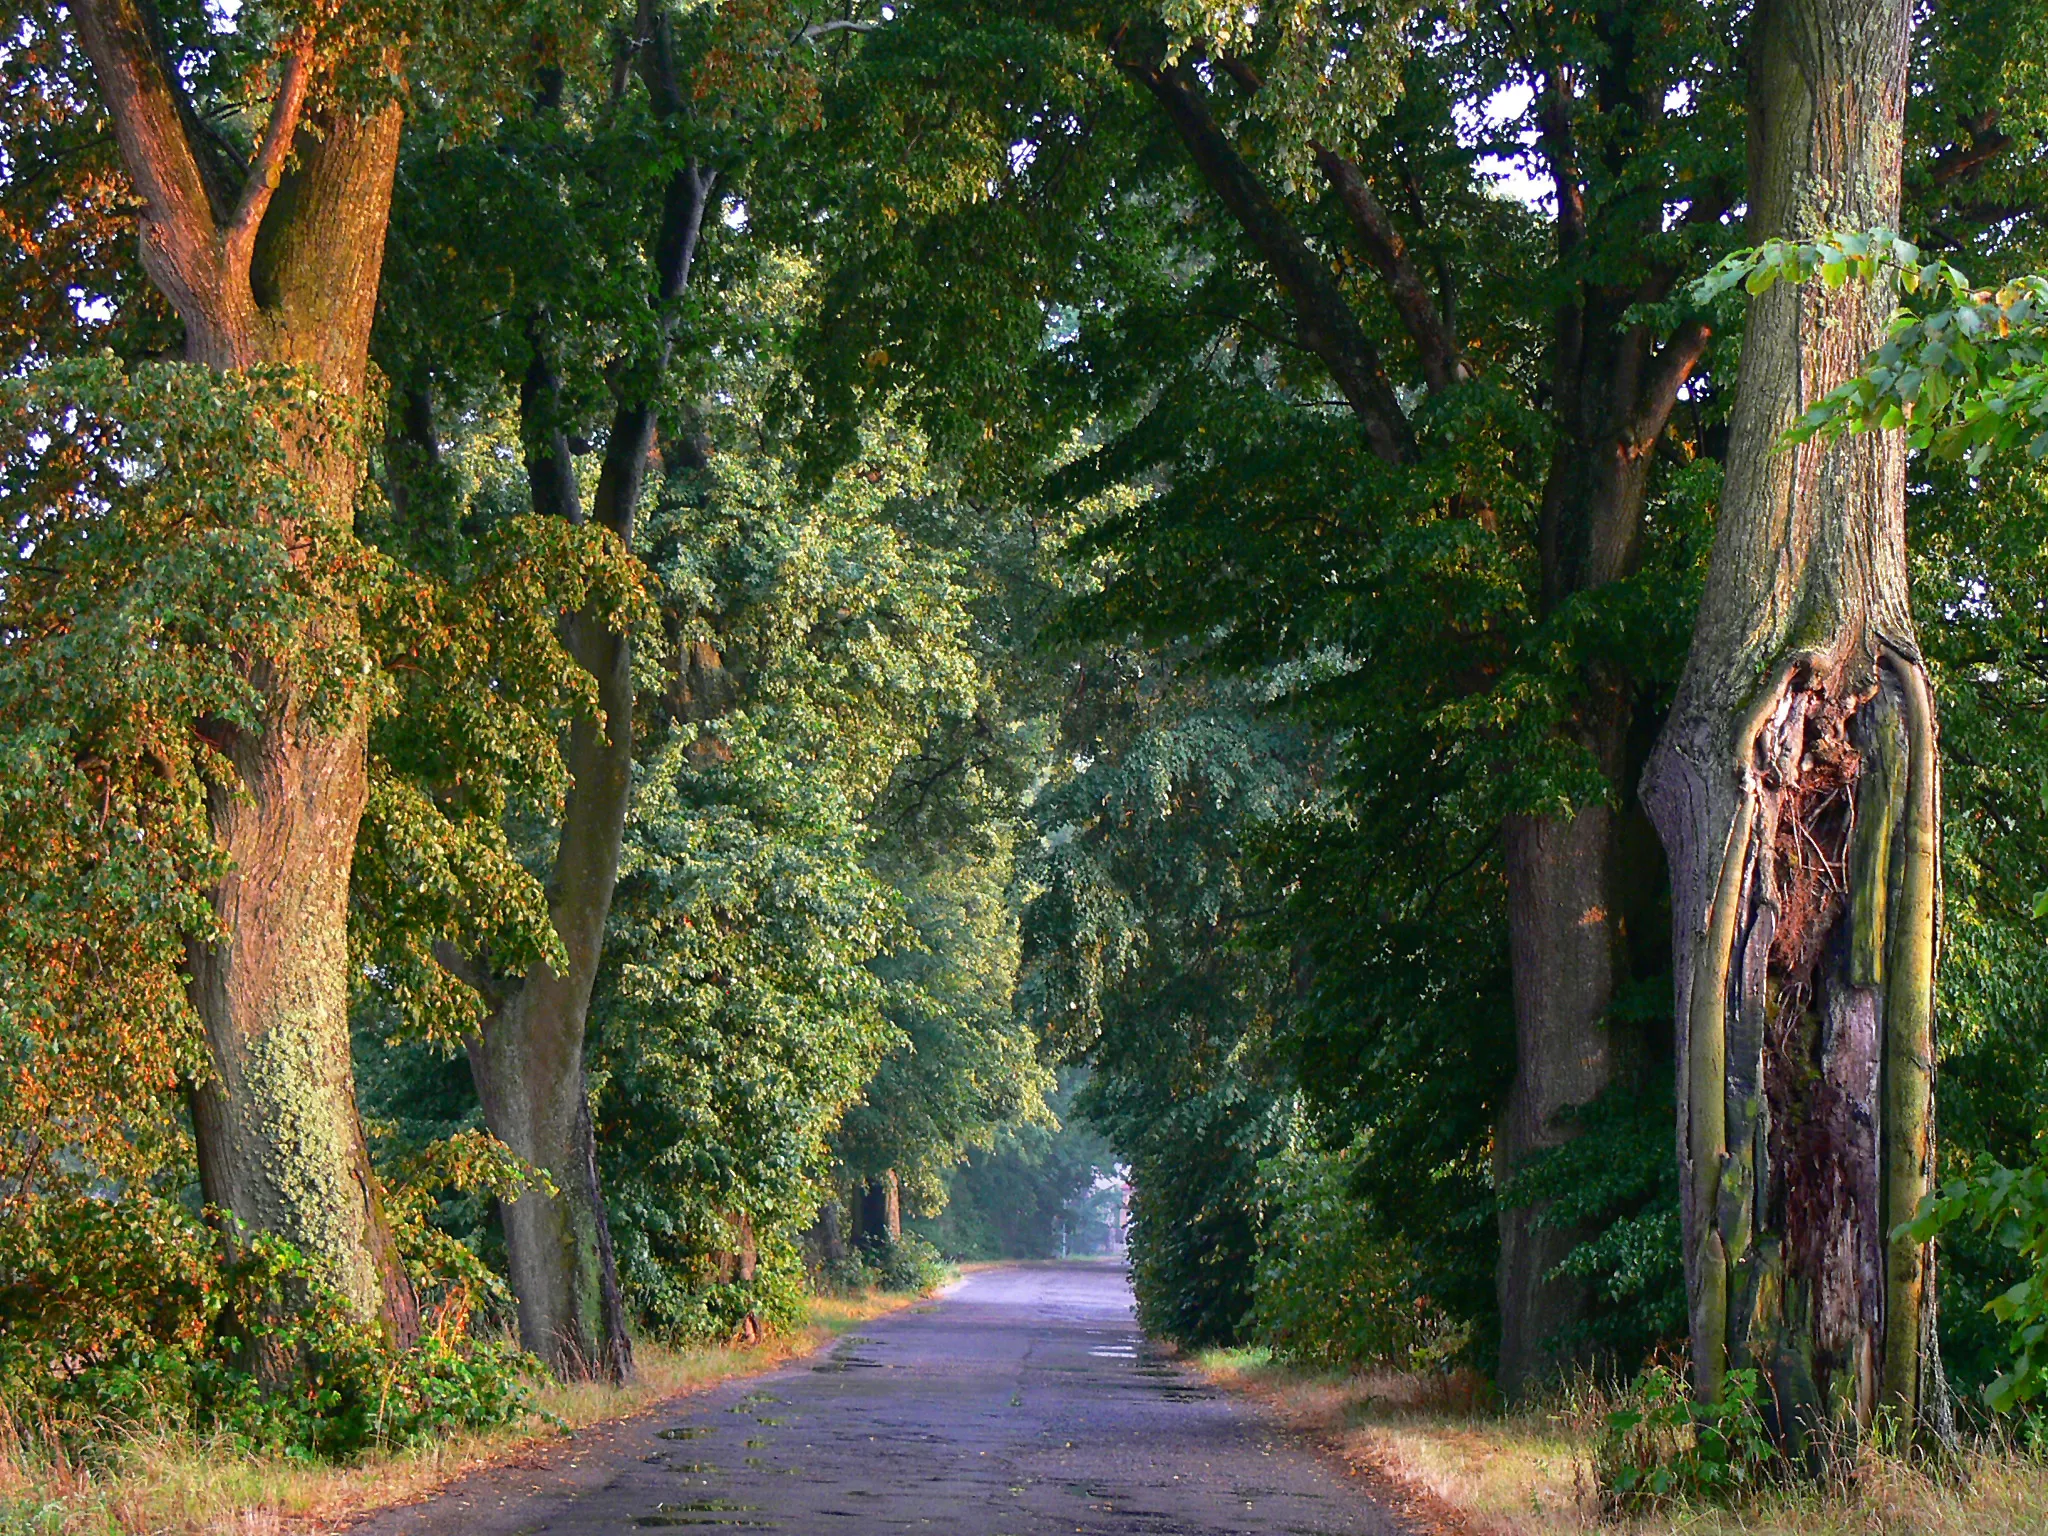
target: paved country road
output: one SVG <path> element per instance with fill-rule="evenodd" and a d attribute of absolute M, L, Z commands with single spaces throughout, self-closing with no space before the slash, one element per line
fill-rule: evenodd
<path fill-rule="evenodd" d="M 351 1528 L 352 1536 L 626 1536 L 641 1532 L 781 1530 L 811 1536 L 863 1536 L 926 1531 L 945 1536 L 1401 1536 L 1406 1528 L 1305 1447 L 1147 1349 L 1134 1325 L 1130 1293 L 1121 1268 L 1105 1264 L 1015 1265 L 973 1273 L 941 1299 L 869 1323 L 825 1353 L 670 1404 L 552 1448 L 529 1464 L 496 1468 L 461 1481 L 431 1501 L 384 1513 Z"/>

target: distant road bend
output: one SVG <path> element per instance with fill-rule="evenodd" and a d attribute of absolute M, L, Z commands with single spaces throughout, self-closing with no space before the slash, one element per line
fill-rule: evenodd
<path fill-rule="evenodd" d="M 673 1403 L 551 1449 L 539 1458 L 470 1476 L 427 1502 L 382 1513 L 352 1528 L 352 1536 L 628 1536 L 637 1532 L 782 1530 L 809 1536 L 865 1536 L 924 1531 L 966 1536 L 1402 1536 L 1405 1527 L 1305 1448 L 1147 1349 L 1136 1331 L 1126 1277 L 1111 1264 L 1012 1265 L 971 1275 L 941 1300 L 872 1322 L 825 1353 Z"/>

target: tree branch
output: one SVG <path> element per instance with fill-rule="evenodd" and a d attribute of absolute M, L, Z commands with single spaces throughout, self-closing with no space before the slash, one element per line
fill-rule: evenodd
<path fill-rule="evenodd" d="M 1944 187 L 1969 178 L 2012 145 L 2013 138 L 1998 129 L 1999 113 L 1994 108 L 1963 124 L 1972 139 L 1968 146 L 1951 146 L 1935 158 L 1930 169 L 1930 176 L 1936 186 Z"/>
<path fill-rule="evenodd" d="M 839 32 L 869 33 L 877 29 L 881 23 L 874 21 L 840 19 L 816 23 L 804 27 L 799 35 L 802 40 L 815 44 L 824 37 Z"/>
<path fill-rule="evenodd" d="M 636 23 L 638 31 L 637 66 L 658 117 L 666 118 L 683 110 L 683 97 L 676 65 L 673 36 L 669 13 L 654 0 L 640 0 Z"/>
<path fill-rule="evenodd" d="M 1628 447 L 1639 454 L 1653 445 L 1668 421 L 1682 387 L 1695 370 L 1712 336 L 1712 328 L 1700 319 L 1683 325 L 1653 358 L 1623 434 Z"/>
<path fill-rule="evenodd" d="M 1163 108 L 1199 172 L 1259 252 L 1275 281 L 1293 304 L 1300 342 L 1324 363 L 1361 424 L 1374 454 L 1391 465 L 1413 461 L 1413 435 L 1385 374 L 1378 353 L 1324 264 L 1313 252 L 1215 122 L 1185 67 L 1133 57 L 1118 49 L 1117 66 L 1148 91 Z"/>
<path fill-rule="evenodd" d="M 136 0 L 74 0 L 71 9 L 102 100 L 112 120 L 123 163 L 142 200 L 141 239 L 143 265 L 182 312 L 215 284 L 216 197 L 190 132 L 189 113 L 158 43 L 151 17 Z"/>
<path fill-rule="evenodd" d="M 1556 191 L 1560 251 L 1576 249 L 1584 238 L 1586 213 L 1583 188 L 1579 177 L 1576 142 L 1571 126 L 1569 73 L 1562 67 L 1552 70 L 1539 115 L 1539 142 Z"/>
<path fill-rule="evenodd" d="M 704 219 L 719 174 L 692 161 L 675 171 L 665 192 L 661 226 L 656 236 L 656 301 L 660 339 L 652 356 L 641 359 L 641 368 L 627 370 L 595 491 L 595 518 L 630 543 L 633 522 L 655 436 L 655 393 L 666 374 L 674 346 L 674 305 L 687 286 Z"/>
<path fill-rule="evenodd" d="M 560 382 L 546 356 L 546 317 L 537 315 L 529 322 L 530 359 L 520 387 L 520 417 L 529 485 L 535 512 L 560 517 L 572 524 L 582 524 L 584 516 L 567 435 L 560 422 Z"/>
<path fill-rule="evenodd" d="M 493 1011 L 505 1001 L 507 994 L 505 985 L 506 979 L 495 976 L 476 963 L 455 944 L 446 940 L 435 940 L 431 947 L 433 957 L 439 966 L 453 978 L 475 990 Z"/>
<path fill-rule="evenodd" d="M 1445 390 L 1469 377 L 1455 337 L 1410 258 L 1405 243 L 1355 163 L 1319 144 L 1312 145 L 1319 166 L 1343 202 L 1367 256 L 1387 286 L 1390 298 L 1419 351 L 1426 382 L 1433 393 Z"/>
<path fill-rule="evenodd" d="M 303 33 L 288 48 L 263 140 L 250 167 L 236 208 L 223 238 L 229 259 L 235 268 L 246 273 L 262 221 L 282 177 L 283 167 L 295 137 L 307 93 L 309 40 Z"/>

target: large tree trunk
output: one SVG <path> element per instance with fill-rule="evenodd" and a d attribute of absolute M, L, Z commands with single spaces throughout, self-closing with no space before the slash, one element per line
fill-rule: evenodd
<path fill-rule="evenodd" d="M 1710 332 L 1702 322 L 1682 324 L 1661 346 L 1650 325 L 1623 316 L 1668 294 L 1677 269 L 1645 256 L 1663 225 L 1612 209 L 1589 221 L 1574 124 L 1581 113 L 1610 114 L 1599 141 L 1614 153 L 1617 118 L 1640 127 L 1662 110 L 1661 99 L 1621 67 L 1604 72 L 1588 95 L 1559 70 L 1548 81 L 1542 148 L 1555 182 L 1560 265 L 1595 274 L 1567 284 L 1548 360 L 1557 445 L 1545 482 L 1540 534 L 1541 612 L 1628 575 L 1635 567 L 1654 451 L 1681 387 L 1700 360 Z M 1606 777 L 1610 799 L 1562 816 L 1513 818 L 1503 829 L 1517 1044 L 1515 1080 L 1493 1146 L 1496 1177 L 1505 1183 L 1528 1159 L 1575 1134 L 1565 1112 L 1594 1100 L 1610 1086 L 1618 1054 L 1606 1014 L 1625 972 L 1626 877 L 1614 840 L 1628 809 L 1626 746 L 1634 693 L 1628 677 L 1588 677 L 1589 703 L 1569 728 Z M 1326 365 L 1378 457 L 1394 465 L 1414 463 L 1418 446 L 1375 339 L 1363 329 L 1343 290 L 1209 110 L 1207 90 L 1190 64 L 1166 64 L 1161 38 L 1132 30 L 1117 37 L 1117 64 L 1159 104 L 1204 180 L 1243 230 L 1292 310 L 1299 344 Z M 1549 1225 L 1544 1207 L 1503 1207 L 1497 1289 L 1501 1312 L 1500 1384 L 1514 1396 L 1584 1352 L 1561 1341 L 1586 1314 L 1590 1288 L 1556 1274 L 1557 1263 L 1587 1234 Z M 1314 158 L 1344 208 L 1357 244 L 1414 346 L 1423 385 L 1433 393 L 1457 387 L 1470 374 L 1449 307 L 1433 296 L 1406 241 L 1359 165 L 1320 145 Z M 1635 18 L 1625 8 L 1599 21 L 1609 59 L 1633 56 Z M 1255 71 L 1213 59 L 1244 90 L 1261 90 Z M 1483 526 L 1493 526 L 1487 508 L 1465 507 Z"/>
<path fill-rule="evenodd" d="M 356 831 L 367 793 L 362 715 L 339 731 L 307 728 L 288 695 L 277 701 L 265 729 L 229 743 L 238 781 L 208 795 L 214 832 L 232 867 L 212 896 L 226 939 L 189 947 L 189 990 L 204 1027 L 212 1069 L 191 1094 L 203 1195 L 248 1230 L 284 1238 L 316 1262 L 364 1317 L 381 1317 L 393 1342 L 409 1342 L 417 1329 L 417 1309 L 380 1206 L 354 1095 L 348 1026 L 347 901 Z"/>
<path fill-rule="evenodd" d="M 1853 373 L 1881 338 L 1892 301 L 1883 289 L 1780 285 L 1751 300 L 1734 409 L 1727 476 L 1707 585 L 1681 690 L 1645 779 L 1644 794 L 1671 858 L 1679 1020 L 1679 1127 L 1695 1387 L 1712 1400 L 1733 1368 L 1759 1369 L 1776 1433 L 1795 1454 L 1825 1457 L 1887 1412 L 1904 1425 L 1946 1433 L 1948 1404 L 1935 1346 L 1932 1248 L 1894 1234 L 1928 1189 L 1932 1159 L 1933 975 L 1937 912 L 1938 758 L 1927 675 L 1913 637 L 1906 572 L 1904 450 L 1898 432 L 1871 433 L 1779 451 L 1779 438 L 1811 402 Z M 1776 0 L 1753 21 L 1751 218 L 1759 238 L 1897 223 L 1911 17 L 1907 0 Z"/>
<path fill-rule="evenodd" d="M 367 699 L 361 692 L 318 711 L 309 706 L 314 684 L 279 658 L 254 656 L 244 662 L 265 703 L 262 728 L 250 732 L 207 721 L 200 726 L 234 765 L 236 781 L 209 794 L 211 825 L 231 868 L 213 895 L 224 938 L 189 946 L 189 991 L 203 1024 L 213 1068 L 192 1095 L 204 1195 L 247 1229 L 287 1239 L 320 1265 L 363 1317 L 380 1317 L 394 1341 L 408 1342 L 417 1329 L 417 1308 L 382 1213 L 354 1097 L 348 1031 L 347 897 L 356 833 L 366 798 Z M 309 42 L 280 53 L 278 87 L 263 140 L 237 185 L 228 185 L 145 12 L 130 0 L 81 0 L 72 13 L 140 198 L 142 264 L 185 323 L 187 358 L 225 372 L 278 363 L 305 369 L 324 390 L 349 402 L 362 397 L 401 122 L 396 106 L 364 118 L 329 112 L 308 123 Z M 351 433 L 338 433 L 294 466 L 315 487 L 320 528 L 281 528 L 297 544 L 350 536 L 360 468 Z M 353 639 L 356 615 L 340 610 L 311 617 L 308 653 Z"/>
<path fill-rule="evenodd" d="M 587 1017 L 618 867 L 631 790 L 633 705 L 630 645 L 581 613 L 565 624 L 564 643 L 597 680 L 604 721 L 579 718 L 571 726 L 564 753 L 571 779 L 549 892 L 551 917 L 569 958 L 567 976 L 541 964 L 501 997 L 468 1052 L 488 1126 L 513 1152 L 547 1173 L 556 1190 L 529 1190 L 505 1205 L 504 1222 L 522 1343 L 566 1378 L 628 1379 L 633 1371 L 632 1350 L 599 1179 L 584 1060 Z"/>
<path fill-rule="evenodd" d="M 855 1209 L 857 1230 L 856 1239 L 861 1246 L 892 1245 L 901 1239 L 901 1212 L 899 1179 L 894 1170 L 887 1171 L 863 1182 L 859 1189 Z"/>
<path fill-rule="evenodd" d="M 1607 1093 L 1648 1042 L 1614 1038 L 1609 1011 L 1618 988 L 1629 980 L 1628 926 L 1635 884 L 1617 840 L 1629 815 L 1628 742 L 1633 711 L 1641 707 L 1635 681 L 1610 666 L 1591 672 L 1572 731 L 1608 786 L 1609 802 L 1583 805 L 1571 815 L 1511 817 L 1503 830 L 1516 1039 L 1515 1077 L 1495 1141 L 1495 1175 L 1501 1183 L 1530 1158 L 1578 1134 L 1568 1114 Z M 1678 390 L 1698 362 L 1710 334 L 1702 324 L 1684 326 L 1659 349 L 1648 326 L 1623 323 L 1640 290 L 1575 286 L 1557 311 L 1549 358 L 1557 439 L 1545 481 L 1538 540 L 1541 613 L 1628 576 L 1636 569 L 1652 463 Z M 1558 1265 L 1590 1232 L 1555 1223 L 1546 1205 L 1502 1207 L 1497 1287 L 1500 1315 L 1499 1385 L 1512 1398 L 1589 1355 L 1591 1341 L 1571 1334 L 1592 1308 L 1592 1285 L 1558 1273 Z M 1642 231 L 1588 229 L 1574 141 L 1573 107 L 1554 80 L 1543 143 L 1556 188 L 1560 261 L 1578 260 L 1587 242 L 1626 253 Z M 1647 103 L 1599 98 L 1604 111 L 1649 110 Z"/>
<path fill-rule="evenodd" d="M 1504 1184 L 1527 1159 L 1573 1135 L 1565 1113 L 1598 1098 L 1611 1082 L 1615 1057 L 1606 1019 L 1622 957 L 1616 922 L 1614 812 L 1596 804 L 1569 818 L 1514 817 L 1504 829 L 1517 1068 L 1495 1145 L 1495 1182 Z M 1503 1207 L 1497 1284 L 1501 1328 L 1498 1382 L 1511 1397 L 1540 1382 L 1576 1351 L 1559 1336 L 1587 1314 L 1591 1289 L 1585 1281 L 1556 1273 L 1559 1265 L 1585 1234 L 1550 1222 L 1544 1205 Z"/>

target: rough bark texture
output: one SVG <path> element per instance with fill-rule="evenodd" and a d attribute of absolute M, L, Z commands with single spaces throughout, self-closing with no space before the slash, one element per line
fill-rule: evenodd
<path fill-rule="evenodd" d="M 588 609 L 563 619 L 563 646 L 597 682 L 601 718 L 574 719 L 563 746 L 570 782 L 548 890 L 551 917 L 570 960 L 566 976 L 543 964 L 527 976 L 486 984 L 493 1009 L 468 1054 L 491 1132 L 550 1176 L 556 1192 L 528 1190 L 506 1206 L 504 1221 L 523 1344 L 565 1377 L 629 1378 L 633 1355 L 599 1180 L 583 1057 L 587 1022 L 631 799 L 634 707 L 631 642 Z M 668 185 L 652 246 L 659 338 L 649 354 L 624 359 L 598 482 L 587 515 L 554 409 L 557 385 L 548 363 L 545 316 L 533 320 L 533 361 L 521 388 L 535 510 L 579 523 L 589 517 L 632 546 L 635 516 L 655 446 L 657 393 L 671 357 L 673 308 L 687 283 L 716 175 L 693 162 L 677 169 Z M 649 22 L 643 74 L 659 111 L 680 111 L 665 21 Z"/>
<path fill-rule="evenodd" d="M 1625 961 L 1615 914 L 1614 812 L 1591 805 L 1572 818 L 1514 817 L 1503 830 L 1517 1049 L 1515 1077 L 1496 1141 L 1496 1180 L 1503 1183 L 1533 1153 L 1561 1144 L 1572 1132 L 1560 1117 L 1605 1092 L 1614 1072 L 1614 1049 L 1604 1018 Z M 1534 1384 L 1558 1364 L 1554 1334 L 1586 1313 L 1591 1289 L 1584 1281 L 1555 1274 L 1557 1267 L 1583 1235 L 1572 1228 L 1545 1224 L 1540 1205 L 1503 1209 L 1497 1284 L 1501 1321 L 1499 1382 L 1512 1395 Z"/>
<path fill-rule="evenodd" d="M 234 764 L 237 782 L 209 794 L 212 828 L 232 867 L 213 897 L 226 938 L 189 947 L 190 993 L 205 1029 L 213 1071 L 193 1089 L 195 1130 L 205 1197 L 249 1229 L 285 1238 L 327 1268 L 343 1294 L 402 1343 L 417 1331 L 417 1308 L 383 1217 L 355 1103 L 349 1050 L 346 912 L 355 835 L 367 794 L 367 712 L 361 696 L 318 714 L 308 707 L 310 684 L 273 658 L 246 662 L 266 704 L 260 731 L 201 726 Z M 363 392 L 401 122 L 395 105 L 362 117 L 335 110 L 308 113 L 305 45 L 285 48 L 267 127 L 250 165 L 225 169 L 160 47 L 149 11 L 129 0 L 83 0 L 72 11 L 142 207 L 141 262 L 184 321 L 188 359 L 224 371 L 281 363 L 306 369 L 324 390 L 354 400 Z M 320 491 L 319 515 L 338 536 L 350 531 L 360 464 L 343 446 L 297 465 Z M 349 639 L 355 615 L 340 611 L 314 617 L 314 638 Z"/>
<path fill-rule="evenodd" d="M 1801 1456 L 1827 1457 L 1883 1414 L 1943 1436 L 1948 1405 L 1933 1339 L 1932 1249 L 1887 1235 L 1911 1215 L 1930 1180 L 1938 770 L 1932 709 L 1907 602 L 1903 446 L 1897 433 L 1866 434 L 1779 452 L 1779 437 L 1810 403 L 1856 370 L 1881 336 L 1891 304 L 1888 292 L 1781 285 L 1750 301 L 1720 521 L 1687 671 L 1643 788 L 1671 860 L 1680 1033 L 1679 1123 L 1695 1386 L 1711 1399 L 1732 1367 L 1760 1369 L 1776 1433 Z M 1780 0 L 1759 10 L 1751 42 L 1751 231 L 1760 238 L 1897 222 L 1911 13 L 1904 0 Z"/>

